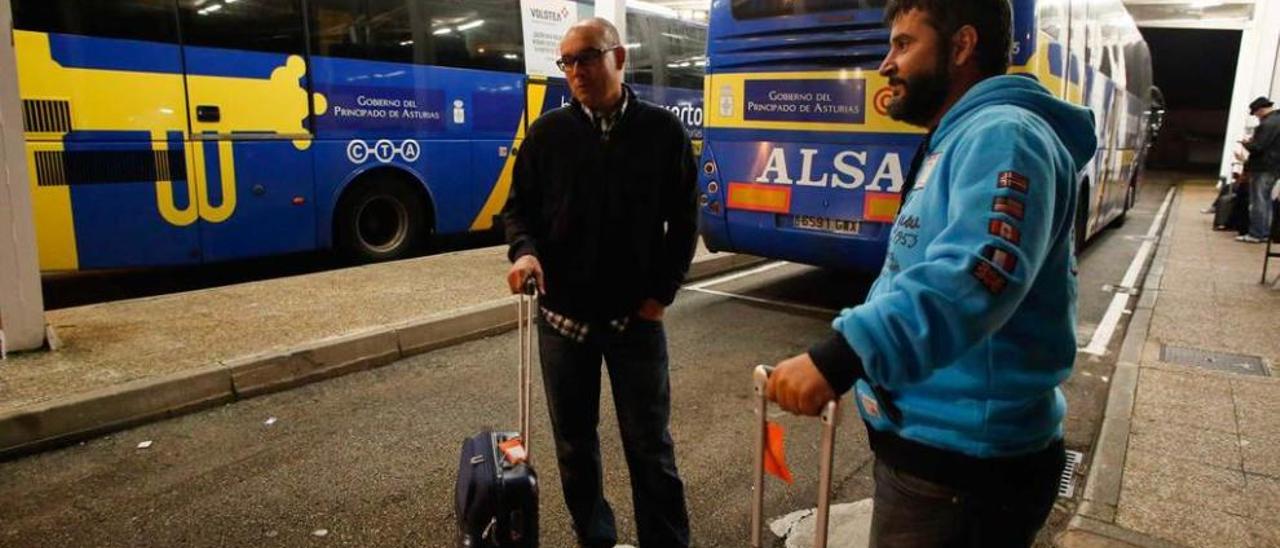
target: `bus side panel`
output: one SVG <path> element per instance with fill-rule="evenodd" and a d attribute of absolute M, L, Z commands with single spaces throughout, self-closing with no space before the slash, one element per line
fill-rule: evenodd
<path fill-rule="evenodd" d="M 159 156 L 170 160 L 170 166 L 158 166 L 152 143 L 134 135 L 115 140 L 110 138 L 117 132 L 79 132 L 68 135 L 65 145 L 63 168 L 68 179 L 81 268 L 110 268 L 181 264 L 199 261 L 199 232 L 195 213 L 197 208 L 186 176 L 181 175 L 180 159 L 184 158 L 181 141 L 175 135 L 170 145 L 175 154 Z M 157 172 L 171 171 L 172 181 L 157 181 Z"/>
<path fill-rule="evenodd" d="M 267 140 L 206 140 L 193 142 L 199 159 L 195 164 L 204 166 L 199 187 L 207 204 L 202 228 L 204 260 L 210 262 L 304 251 L 315 249 L 316 243 L 312 164 L 309 151 L 299 151 L 291 141 Z"/>
<path fill-rule="evenodd" d="M 312 74 L 316 94 L 324 98 L 325 108 L 316 107 L 316 173 L 319 198 L 317 224 L 321 245 L 329 245 L 337 201 L 344 189 L 362 174 L 380 167 L 391 167 L 407 172 L 424 184 L 436 216 L 434 229 L 444 234 L 487 228 L 504 199 L 508 184 L 502 183 L 520 130 L 525 101 L 525 78 L 519 74 L 314 56 Z"/>
<path fill-rule="evenodd" d="M 24 117 L 41 270 L 67 270 L 198 262 L 198 230 L 182 139 L 186 124 L 180 53 L 178 46 L 129 40 L 22 31 L 13 32 Z"/>

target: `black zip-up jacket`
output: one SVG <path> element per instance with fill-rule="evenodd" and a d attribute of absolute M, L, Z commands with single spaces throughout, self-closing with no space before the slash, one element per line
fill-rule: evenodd
<path fill-rule="evenodd" d="M 605 137 L 577 101 L 543 115 L 532 125 L 516 159 L 511 192 L 503 212 L 510 261 L 530 253 L 538 257 L 545 275 L 546 293 L 541 299 L 542 306 L 580 321 L 597 322 L 631 316 L 647 297 L 669 306 L 687 273 L 696 245 L 696 169 L 690 142 L 679 120 L 667 110 L 638 100 L 629 88 L 623 88 L 628 95 L 628 106 Z"/>
<path fill-rule="evenodd" d="M 1273 111 L 1261 120 L 1259 126 L 1255 129 L 1252 139 L 1243 144 L 1250 154 L 1245 167 L 1251 171 L 1274 173 L 1280 173 L 1280 111 Z"/>

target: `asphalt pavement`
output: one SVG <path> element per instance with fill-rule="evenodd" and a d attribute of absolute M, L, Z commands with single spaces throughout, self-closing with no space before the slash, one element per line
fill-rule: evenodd
<path fill-rule="evenodd" d="M 453 486 L 461 440 L 484 427 L 510 428 L 516 423 L 516 337 L 507 333 L 419 355 L 382 367 L 124 431 L 66 448 L 0 464 L 0 546 L 449 546 L 453 537 Z M 800 353 L 826 332 L 832 311 L 861 301 L 871 278 L 789 264 L 772 264 L 725 281 L 682 292 L 666 318 L 672 361 L 673 425 L 679 467 L 686 483 L 695 541 L 697 546 L 743 546 L 747 540 L 752 440 L 751 367 Z M 1139 245 L 1167 187 L 1148 184 L 1126 226 L 1102 233 L 1081 256 L 1080 318 L 1082 346 L 1090 337 Z M 1070 408 L 1067 426 L 1067 447 L 1088 454 L 1104 410 L 1113 353 L 1101 356 L 1080 354 L 1074 376 L 1065 386 Z M 813 420 L 778 415 L 787 432 L 787 458 L 797 479 L 791 487 L 770 479 L 766 508 L 771 517 L 814 505 L 819 425 Z M 535 384 L 532 450 L 542 483 L 542 546 L 573 546 L 560 491 L 540 382 Z M 870 455 L 861 423 L 847 415 L 838 435 L 834 500 L 847 503 L 871 496 Z M 620 541 L 635 544 L 628 482 L 607 385 L 600 415 L 608 496 L 619 519 Z M 1074 507 L 1074 499 L 1062 499 L 1042 540 L 1061 528 Z M 1118 346 L 1123 330 L 1113 337 L 1110 347 Z"/>

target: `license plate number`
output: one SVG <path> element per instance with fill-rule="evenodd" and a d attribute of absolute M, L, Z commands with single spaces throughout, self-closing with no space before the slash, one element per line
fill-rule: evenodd
<path fill-rule="evenodd" d="M 799 229 L 830 232 L 844 234 L 855 234 L 859 233 L 860 223 L 856 221 L 801 215 L 797 215 L 793 217 L 793 226 Z"/>

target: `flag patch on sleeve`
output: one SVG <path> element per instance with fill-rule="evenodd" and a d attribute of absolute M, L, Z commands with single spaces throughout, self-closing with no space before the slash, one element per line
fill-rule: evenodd
<path fill-rule="evenodd" d="M 993 206 L 993 211 L 1006 214 L 1020 221 L 1024 219 L 1025 209 L 1023 202 L 1013 197 L 996 197 Z"/>
<path fill-rule="evenodd" d="M 997 219 L 993 219 L 989 221 L 989 233 L 999 237 L 1015 245 L 1020 244 L 1020 232 L 1017 227 L 1007 222 Z"/>
<path fill-rule="evenodd" d="M 1000 272 L 997 268 L 984 261 L 977 261 L 972 272 L 973 276 L 993 295 L 997 295 L 1003 292 L 1008 285 L 1008 281 L 1004 274 Z"/>
<path fill-rule="evenodd" d="M 1021 174 L 1013 171 L 1003 171 L 998 176 L 998 188 L 1010 188 L 1022 193 L 1027 193 L 1029 189 L 1029 179 Z"/>
<path fill-rule="evenodd" d="M 1011 253 L 995 246 L 987 245 L 983 251 L 983 256 L 1002 270 L 1007 273 L 1012 274 L 1016 268 L 1018 261 L 1017 257 Z"/>

